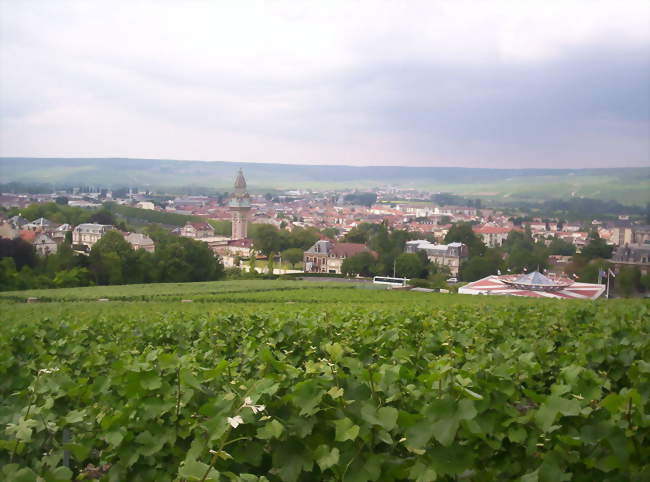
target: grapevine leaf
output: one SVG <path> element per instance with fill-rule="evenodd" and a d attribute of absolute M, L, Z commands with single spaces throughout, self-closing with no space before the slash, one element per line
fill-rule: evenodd
<path fill-rule="evenodd" d="M 279 444 L 273 454 L 273 471 L 277 473 L 280 478 L 286 482 L 295 482 L 302 471 L 310 471 L 313 465 L 313 461 L 303 445 L 293 441 L 285 443 Z"/>
<path fill-rule="evenodd" d="M 406 439 L 405 443 L 408 449 L 420 450 L 423 449 L 432 437 L 434 433 L 434 428 L 432 424 L 424 422 L 425 423 L 417 423 L 408 429 L 406 433 Z"/>
<path fill-rule="evenodd" d="M 84 410 L 73 410 L 67 414 L 65 418 L 65 422 L 69 424 L 73 424 L 75 423 L 82 422 L 83 421 L 86 414 Z"/>
<path fill-rule="evenodd" d="M 324 444 L 318 447 L 314 452 L 314 457 L 322 472 L 337 464 L 339 460 L 339 452 L 338 448 L 334 448 L 330 449 L 330 447 Z"/>
<path fill-rule="evenodd" d="M 38 478 L 37 474 L 33 470 L 29 468 L 23 468 L 16 471 L 12 474 L 8 480 L 10 480 L 13 482 L 37 482 Z"/>
<path fill-rule="evenodd" d="M 531 472 L 520 477 L 519 482 L 538 482 L 539 478 L 539 469 L 532 472 Z"/>
<path fill-rule="evenodd" d="M 332 399 L 336 399 L 342 396 L 343 396 L 344 392 L 343 388 L 336 387 L 332 387 L 327 393 Z"/>
<path fill-rule="evenodd" d="M 214 482 L 218 482 L 220 478 L 219 472 L 206 464 L 196 461 L 186 461 L 179 471 L 179 476 L 190 481 L 200 481 L 202 480 Z"/>
<path fill-rule="evenodd" d="M 437 474 L 435 470 L 425 465 L 421 462 L 417 462 L 411 469 L 409 473 L 409 478 L 418 482 L 434 482 L 437 478 Z"/>
<path fill-rule="evenodd" d="M 271 421 L 262 427 L 258 429 L 257 434 L 257 438 L 267 440 L 275 438 L 279 438 L 282 433 L 284 429 L 282 424 L 276 420 Z"/>
<path fill-rule="evenodd" d="M 119 446 L 124 438 L 124 429 L 113 430 L 105 433 L 104 437 L 107 442 L 114 447 Z"/>
<path fill-rule="evenodd" d="M 527 433 L 524 427 L 519 426 L 517 427 L 510 427 L 508 431 L 508 437 L 512 442 L 517 443 L 523 443 L 526 439 Z"/>
<path fill-rule="evenodd" d="M 299 414 L 308 416 L 312 415 L 318 411 L 318 406 L 325 392 L 320 386 L 316 380 L 306 380 L 295 385 L 292 394 L 293 403 L 300 408 Z"/>
<path fill-rule="evenodd" d="M 57 467 L 46 474 L 44 478 L 46 482 L 64 482 L 72 480 L 73 476 L 73 472 L 67 467 Z"/>
<path fill-rule="evenodd" d="M 324 347 L 325 351 L 329 354 L 332 360 L 336 362 L 340 361 L 343 357 L 344 351 L 343 347 L 338 343 L 327 343 Z"/>
<path fill-rule="evenodd" d="M 343 442 L 347 440 L 355 440 L 359 433 L 360 427 L 354 424 L 348 417 L 335 421 L 336 433 L 335 440 L 339 442 Z"/>
<path fill-rule="evenodd" d="M 601 402 L 601 406 L 605 408 L 611 413 L 613 414 L 619 411 L 622 406 L 624 405 L 625 401 L 624 397 L 616 393 L 611 393 L 605 397 Z"/>
<path fill-rule="evenodd" d="M 140 383 L 143 388 L 147 390 L 155 390 L 159 389 L 162 385 L 161 379 L 159 375 L 154 372 L 144 372 L 140 374 Z"/>
<path fill-rule="evenodd" d="M 397 422 L 398 414 L 398 410 L 393 407 L 381 407 L 377 412 L 377 416 L 380 422 L 380 424 L 384 429 L 388 431 L 392 430 L 395 426 Z"/>
<path fill-rule="evenodd" d="M 433 434 L 436 439 L 444 446 L 450 446 L 454 439 L 459 425 L 459 420 L 455 417 L 450 417 L 448 418 L 444 418 L 440 420 L 433 424 Z"/>
<path fill-rule="evenodd" d="M 91 451 L 91 447 L 86 445 L 69 443 L 63 445 L 63 448 L 71 452 L 77 461 L 82 461 L 86 459 Z"/>

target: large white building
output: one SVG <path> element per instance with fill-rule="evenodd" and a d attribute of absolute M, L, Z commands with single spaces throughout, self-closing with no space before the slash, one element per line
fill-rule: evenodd
<path fill-rule="evenodd" d="M 110 225 L 106 225 L 90 223 L 83 223 L 75 227 L 72 233 L 72 241 L 73 245 L 83 245 L 90 249 L 106 232 L 114 229 L 114 227 Z"/>
<path fill-rule="evenodd" d="M 408 253 L 415 253 L 419 251 L 423 251 L 431 262 L 439 265 L 448 267 L 452 276 L 458 276 L 459 270 L 461 263 L 467 259 L 469 255 L 468 248 L 464 243 L 453 242 L 445 245 L 434 244 L 426 240 L 413 240 L 406 242 L 405 251 Z"/>

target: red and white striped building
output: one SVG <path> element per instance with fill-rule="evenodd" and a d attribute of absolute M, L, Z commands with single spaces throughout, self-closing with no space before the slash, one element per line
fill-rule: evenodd
<path fill-rule="evenodd" d="M 602 296 L 606 289 L 605 285 L 577 282 L 565 277 L 545 276 L 538 272 L 533 272 L 528 274 L 508 275 L 492 275 L 459 288 L 459 294 L 488 295 L 501 295 L 545 298 L 566 299 L 589 299 L 594 300 Z"/>

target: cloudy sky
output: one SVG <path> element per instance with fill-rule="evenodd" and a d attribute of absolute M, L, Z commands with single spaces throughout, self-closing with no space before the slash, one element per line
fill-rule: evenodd
<path fill-rule="evenodd" d="M 262 162 L 490 167 L 591 167 L 650 166 L 650 4 L 647 0 L 527 1 L 262 1 L 65 1 L 0 0 L 0 156 L 95 157 L 131 157 Z"/>

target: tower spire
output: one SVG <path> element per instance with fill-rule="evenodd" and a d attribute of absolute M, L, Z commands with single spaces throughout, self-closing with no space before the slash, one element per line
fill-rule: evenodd
<path fill-rule="evenodd" d="M 234 185 L 235 192 L 229 203 L 231 214 L 232 212 L 232 234 L 231 239 L 235 240 L 240 239 L 245 239 L 247 235 L 248 214 L 251 208 L 250 201 L 250 196 L 246 190 L 246 183 L 242 169 L 239 169 Z"/>

